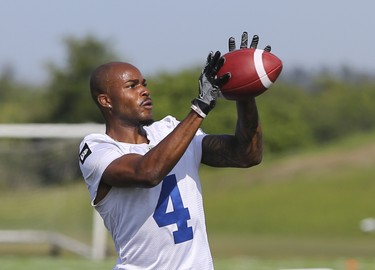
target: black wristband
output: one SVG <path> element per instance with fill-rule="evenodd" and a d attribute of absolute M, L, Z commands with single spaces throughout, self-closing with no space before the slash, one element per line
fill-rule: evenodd
<path fill-rule="evenodd" d="M 215 105 L 215 102 L 211 102 L 211 104 L 208 104 L 196 98 L 192 100 L 192 104 L 199 108 L 206 116 Z"/>

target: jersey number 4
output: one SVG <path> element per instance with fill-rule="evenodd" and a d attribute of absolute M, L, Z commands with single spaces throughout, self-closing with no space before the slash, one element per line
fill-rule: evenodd
<path fill-rule="evenodd" d="M 163 180 L 162 185 L 161 191 L 155 211 L 153 216 L 155 220 L 159 227 L 162 227 L 174 224 L 178 225 L 177 226 L 177 230 L 173 232 L 173 235 L 175 244 L 181 243 L 193 239 L 193 232 L 192 227 L 188 227 L 187 221 L 190 220 L 190 216 L 189 209 L 184 207 L 179 189 L 178 188 L 176 177 L 175 175 L 169 175 Z M 173 211 L 168 211 L 168 207 L 169 197 L 173 207 Z"/>

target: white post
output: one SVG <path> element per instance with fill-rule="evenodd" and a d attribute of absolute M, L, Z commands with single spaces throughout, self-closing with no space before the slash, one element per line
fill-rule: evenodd
<path fill-rule="evenodd" d="M 93 225 L 92 246 L 92 250 L 91 255 L 92 259 L 97 260 L 101 260 L 105 258 L 106 254 L 106 239 L 107 231 L 103 223 L 103 221 L 101 217 L 98 212 L 95 209 L 93 212 Z"/>

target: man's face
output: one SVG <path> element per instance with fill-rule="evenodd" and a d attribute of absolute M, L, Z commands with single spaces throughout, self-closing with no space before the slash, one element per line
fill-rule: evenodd
<path fill-rule="evenodd" d="M 108 90 L 112 106 L 112 112 L 114 116 L 123 122 L 136 125 L 148 125 L 153 122 L 152 105 L 152 101 L 150 97 L 150 93 L 147 87 L 146 81 L 138 69 L 130 65 L 122 65 L 116 68 L 116 75 Z"/>

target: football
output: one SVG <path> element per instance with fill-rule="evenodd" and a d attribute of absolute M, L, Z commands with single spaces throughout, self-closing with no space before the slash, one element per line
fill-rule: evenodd
<path fill-rule="evenodd" d="M 230 71 L 231 76 L 230 80 L 220 87 L 221 93 L 224 98 L 230 100 L 239 100 L 258 96 L 264 92 L 276 81 L 282 70 L 283 65 L 281 60 L 273 54 L 265 50 L 250 48 L 245 48 L 241 49 L 235 50 L 223 55 L 225 62 L 223 66 L 222 66 L 217 75 L 219 77 Z"/>

